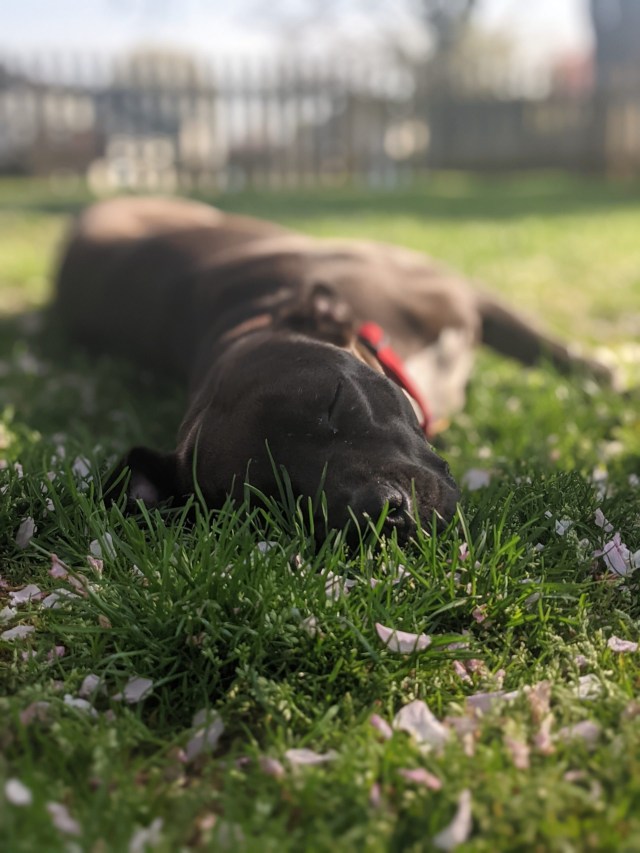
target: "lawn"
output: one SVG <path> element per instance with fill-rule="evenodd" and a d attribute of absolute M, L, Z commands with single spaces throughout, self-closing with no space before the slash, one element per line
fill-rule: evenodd
<path fill-rule="evenodd" d="M 639 187 L 545 176 L 483 181 L 445 175 L 410 191 L 366 193 L 356 190 L 229 196 L 215 201 L 225 208 L 272 218 L 313 234 L 380 238 L 429 252 L 484 283 L 568 338 L 605 349 L 626 379 L 624 394 L 544 369 L 527 370 L 482 353 L 465 410 L 440 443 L 455 475 L 468 483 L 455 524 L 437 537 L 426 532 L 402 552 L 393 541 L 349 557 L 336 538 L 315 549 L 306 534 L 304 509 L 273 504 L 251 513 L 236 505 L 213 515 L 195 506 L 196 524 L 186 526 L 183 512 L 157 511 L 127 517 L 100 502 L 100 477 L 119 454 L 137 442 L 169 449 L 183 402 L 182 391 L 134 368 L 73 349 L 39 310 L 50 297 L 49 269 L 69 215 L 86 197 L 81 189 L 55 193 L 42 183 L 0 183 L 0 472 L 0 850 L 13 851 L 284 850 L 638 851 L 640 845 L 640 570 L 640 459 L 638 338 L 640 334 L 640 196 Z M 402 654 L 383 627 L 416 635 Z"/>

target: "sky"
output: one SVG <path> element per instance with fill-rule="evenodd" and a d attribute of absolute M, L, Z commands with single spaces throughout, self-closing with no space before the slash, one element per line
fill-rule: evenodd
<path fill-rule="evenodd" d="M 168 43 L 187 46 L 209 54 L 213 50 L 226 54 L 268 52 L 274 41 L 265 30 L 252 25 L 248 9 L 256 7 L 256 0 L 0 0 L 0 50 L 13 52 L 71 48 L 106 53 L 124 50 L 140 43 Z M 539 59 L 565 52 L 577 52 L 590 47 L 591 35 L 586 8 L 587 0 L 480 0 L 478 19 L 488 26 L 509 29 L 516 37 L 520 49 L 528 58 Z M 393 10 L 395 0 L 389 0 L 388 10 Z"/>

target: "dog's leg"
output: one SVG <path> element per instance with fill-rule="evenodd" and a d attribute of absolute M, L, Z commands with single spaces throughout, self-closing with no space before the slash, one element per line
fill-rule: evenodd
<path fill-rule="evenodd" d="M 595 359 L 583 356 L 553 337 L 541 331 L 529 320 L 506 306 L 497 299 L 486 293 L 476 295 L 481 319 L 481 335 L 483 343 L 501 354 L 512 357 L 526 365 L 533 365 L 547 360 L 559 371 L 563 373 L 580 372 L 606 385 L 615 385 L 615 374 L 610 368 Z"/>

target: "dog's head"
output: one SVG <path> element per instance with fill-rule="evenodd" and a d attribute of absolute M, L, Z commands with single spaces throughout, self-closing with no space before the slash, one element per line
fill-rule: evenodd
<path fill-rule="evenodd" d="M 194 475 L 208 506 L 219 507 L 229 495 L 241 498 L 246 481 L 265 495 L 278 496 L 278 472 L 284 468 L 295 495 L 315 498 L 324 491 L 329 528 L 342 528 L 349 520 L 364 524 L 387 511 L 385 530 L 397 530 L 400 539 L 407 539 L 415 529 L 416 518 L 430 526 L 434 513 L 445 522 L 453 517 L 459 493 L 446 464 L 426 441 L 409 400 L 399 387 L 360 358 L 353 349 L 348 321 L 321 296 L 315 306 L 324 312 L 326 332 L 318 338 L 318 317 L 313 322 L 313 337 L 306 331 L 306 313 L 289 315 L 285 324 L 243 336 L 231 342 L 216 361 L 181 426 L 176 453 L 162 456 L 142 448 L 133 449 L 126 462 L 131 471 L 128 489 L 130 499 L 152 504 L 194 492 Z"/>

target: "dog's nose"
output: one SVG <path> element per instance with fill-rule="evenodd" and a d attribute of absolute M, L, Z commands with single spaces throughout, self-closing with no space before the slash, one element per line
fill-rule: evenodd
<path fill-rule="evenodd" d="M 384 511 L 387 510 L 383 526 L 384 532 L 390 533 L 394 530 L 405 532 L 414 523 L 411 514 L 411 504 L 409 496 L 401 489 L 386 483 L 371 483 L 354 492 L 348 505 L 362 530 L 370 522 L 376 524 Z"/>

